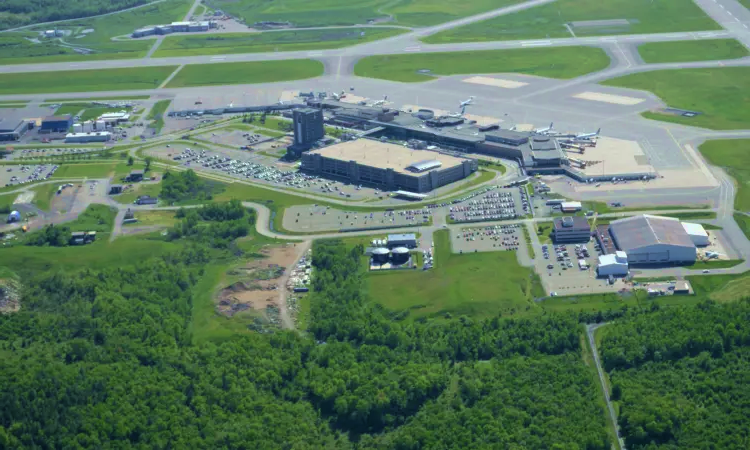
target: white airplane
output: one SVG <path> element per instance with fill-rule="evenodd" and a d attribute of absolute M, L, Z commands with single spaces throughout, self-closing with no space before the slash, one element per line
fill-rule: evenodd
<path fill-rule="evenodd" d="M 373 106 L 380 106 L 384 104 L 387 101 L 388 97 L 386 94 L 382 100 L 375 101 L 372 105 Z"/>
<path fill-rule="evenodd" d="M 552 130 L 553 128 L 553 122 L 551 122 L 549 127 L 545 128 L 540 128 L 535 130 L 534 132 L 537 134 L 546 134 Z"/>
<path fill-rule="evenodd" d="M 340 100 L 341 98 L 345 97 L 345 92 L 342 90 L 340 94 L 334 93 L 336 92 L 332 93 L 332 97 L 336 100 Z"/>
<path fill-rule="evenodd" d="M 725 256 L 722 254 L 717 252 L 711 251 L 706 251 L 705 254 L 706 257 L 710 259 L 715 259 L 721 256 Z"/>
<path fill-rule="evenodd" d="M 277 104 L 279 105 L 283 105 L 285 104 L 283 100 L 281 99 L 280 98 Z"/>
<path fill-rule="evenodd" d="M 601 128 L 599 128 L 596 132 L 592 133 L 587 133 L 579 134 L 575 136 L 575 139 L 589 139 L 595 137 L 596 137 L 600 134 Z"/>
<path fill-rule="evenodd" d="M 447 117 L 456 118 L 463 118 L 463 117 L 465 114 L 466 105 L 462 105 L 461 110 L 460 112 L 455 113 L 451 113 L 447 115 Z"/>
<path fill-rule="evenodd" d="M 474 96 L 470 96 L 469 99 L 466 100 L 460 103 L 460 106 L 463 107 L 467 106 L 468 105 L 472 104 L 473 101 L 475 97 Z"/>

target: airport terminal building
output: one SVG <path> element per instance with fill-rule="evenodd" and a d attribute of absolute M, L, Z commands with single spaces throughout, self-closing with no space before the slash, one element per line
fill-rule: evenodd
<path fill-rule="evenodd" d="M 416 193 L 427 192 L 467 177 L 478 170 L 477 160 L 460 158 L 436 152 L 423 150 L 415 150 L 392 144 L 368 139 L 358 139 L 307 152 L 302 154 L 301 168 L 308 173 L 340 179 L 356 184 L 374 185 L 387 190 L 403 190 Z"/>

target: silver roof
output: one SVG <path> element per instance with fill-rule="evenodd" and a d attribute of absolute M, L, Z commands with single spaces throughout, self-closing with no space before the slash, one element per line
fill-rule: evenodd
<path fill-rule="evenodd" d="M 394 254 L 405 254 L 409 253 L 409 249 L 408 249 L 404 247 L 397 247 L 393 249 L 390 251 Z"/>
<path fill-rule="evenodd" d="M 374 248 L 376 249 L 372 250 L 372 254 L 377 255 L 382 255 L 390 253 L 390 251 L 386 248 L 382 248 L 382 247 L 380 248 Z"/>
<path fill-rule="evenodd" d="M 442 163 L 440 161 L 432 159 L 434 160 L 425 160 L 417 162 L 407 166 L 408 169 L 412 169 L 421 172 L 432 169 L 441 167 Z"/>
<path fill-rule="evenodd" d="M 625 252 L 647 246 L 662 244 L 691 248 L 695 246 L 679 220 L 672 218 L 648 215 L 640 215 L 611 222 L 610 231 L 615 238 L 619 248 Z"/>

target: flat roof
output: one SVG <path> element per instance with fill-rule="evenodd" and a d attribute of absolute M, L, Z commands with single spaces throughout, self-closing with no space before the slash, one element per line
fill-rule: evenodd
<path fill-rule="evenodd" d="M 555 218 L 553 222 L 555 230 L 582 230 L 584 229 L 589 230 L 590 226 L 587 219 L 581 216 L 568 216 L 561 218 Z M 564 226 L 564 222 L 572 223 L 572 226 Z"/>
<path fill-rule="evenodd" d="M 319 154 L 323 157 L 345 161 L 354 161 L 358 164 L 385 169 L 392 169 L 398 173 L 413 175 L 407 168 L 414 164 L 428 159 L 440 162 L 445 169 L 460 165 L 464 159 L 428 150 L 416 150 L 401 146 L 369 139 L 359 139 L 357 140 L 344 142 L 323 148 L 312 150 L 308 154 Z"/>
<path fill-rule="evenodd" d="M 43 118 L 43 121 L 68 121 L 73 117 L 69 114 L 66 115 L 52 116 L 47 116 Z"/>
<path fill-rule="evenodd" d="M 416 234 L 412 233 L 407 233 L 405 234 L 389 234 L 387 238 L 389 240 L 387 241 L 400 240 L 416 240 Z"/>
<path fill-rule="evenodd" d="M 618 247 L 625 252 L 647 246 L 662 244 L 684 247 L 696 247 L 678 219 L 666 217 L 647 215 L 640 215 L 633 217 L 617 220 L 610 223 L 610 231 L 614 234 Z"/>

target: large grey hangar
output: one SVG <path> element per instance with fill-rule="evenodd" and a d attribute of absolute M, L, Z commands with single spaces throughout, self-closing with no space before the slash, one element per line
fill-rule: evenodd
<path fill-rule="evenodd" d="M 358 139 L 311 151 L 302 154 L 301 167 L 305 172 L 347 180 L 352 183 L 373 185 L 389 190 L 399 189 L 414 192 L 426 192 L 467 177 L 479 168 L 476 159 L 461 158 L 427 150 L 415 150 L 401 146 L 369 139 Z"/>
<path fill-rule="evenodd" d="M 674 218 L 646 215 L 641 215 L 613 221 L 610 225 L 609 232 L 617 248 L 627 254 L 628 263 L 637 265 L 652 264 L 689 264 L 695 262 L 697 257 L 697 251 L 695 243 L 679 220 Z"/>

